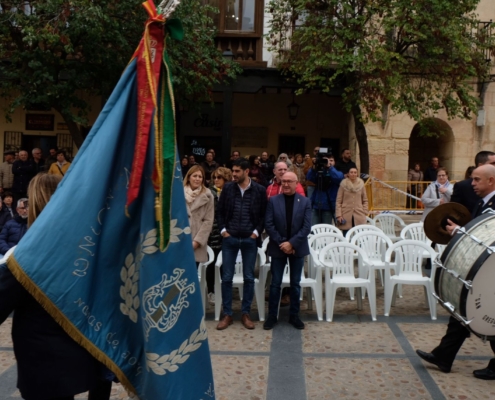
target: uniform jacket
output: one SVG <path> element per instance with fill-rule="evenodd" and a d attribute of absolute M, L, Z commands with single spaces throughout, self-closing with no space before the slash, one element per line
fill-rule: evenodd
<path fill-rule="evenodd" d="M 100 364 L 83 348 L 67 335 L 63 330 L 32 296 L 27 292 L 15 278 L 4 263 L 0 267 L 0 324 L 2 324 L 14 310 L 12 330 L 12 335 L 17 366 L 18 376 L 17 385 L 23 398 L 40 400 L 71 396 L 90 390 L 95 386 L 98 377 Z"/>
<path fill-rule="evenodd" d="M 5 224 L 0 233 L 0 254 L 4 255 L 8 250 L 18 244 L 18 243 L 27 231 L 27 219 L 28 218 L 24 219 L 18 215 L 15 218 L 10 220 Z"/>
<path fill-rule="evenodd" d="M 204 262 L 208 260 L 207 249 L 207 242 L 212 229 L 214 218 L 214 201 L 212 193 L 209 189 L 205 189 L 193 202 L 192 204 L 187 204 L 187 209 L 189 221 L 191 228 L 191 236 L 192 240 L 197 242 L 201 245 L 194 252 L 196 262 Z"/>
<path fill-rule="evenodd" d="M 341 182 L 338 192 L 335 213 L 336 218 L 342 217 L 346 220 L 346 224 L 339 225 L 339 228 L 343 230 L 349 230 L 352 226 L 352 219 L 354 216 L 354 222 L 355 226 L 359 225 L 366 224 L 366 217 L 368 213 L 368 201 L 363 180 L 358 177 L 354 184 L 348 177 Z"/>
<path fill-rule="evenodd" d="M 14 176 L 12 170 L 12 166 L 14 165 L 7 162 L 3 162 L 0 166 L 0 187 L 3 188 L 11 189 L 13 184 Z"/>
<path fill-rule="evenodd" d="M 480 199 L 480 198 L 474 191 L 472 184 L 472 179 L 471 178 L 464 180 L 460 181 L 454 184 L 453 188 L 453 192 L 450 201 L 462 204 L 470 211 L 474 210 Z"/>
<path fill-rule="evenodd" d="M 265 219 L 265 228 L 270 238 L 267 250 L 269 256 L 277 258 L 287 257 L 287 254 L 280 250 L 279 245 L 284 242 L 289 241 L 294 248 L 296 257 L 302 257 L 309 254 L 308 236 L 311 230 L 311 204 L 310 200 L 297 193 L 295 195 L 291 231 L 291 237 L 287 238 L 287 228 L 285 199 L 283 194 L 272 197 L 268 204 Z"/>

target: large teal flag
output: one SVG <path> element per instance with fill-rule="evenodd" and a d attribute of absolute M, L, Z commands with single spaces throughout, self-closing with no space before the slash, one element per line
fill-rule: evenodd
<path fill-rule="evenodd" d="M 137 110 L 137 91 L 136 58 L 127 68 L 53 197 L 16 248 L 8 263 L 9 268 L 23 285 L 47 310 L 66 332 L 115 373 L 124 386 L 144 400 L 173 399 L 212 399 L 214 395 L 212 368 L 184 195 L 180 167 L 174 142 L 171 147 L 173 168 L 168 186 L 162 195 L 168 200 L 169 213 L 156 210 L 164 208 L 157 204 L 156 169 L 156 146 L 170 146 L 170 142 L 160 145 L 157 132 L 151 126 L 138 196 L 126 210 L 126 204 L 136 142 Z M 160 226 L 165 226 L 166 247 L 160 248 Z M 161 225 L 156 222 L 161 218 L 167 221 Z"/>

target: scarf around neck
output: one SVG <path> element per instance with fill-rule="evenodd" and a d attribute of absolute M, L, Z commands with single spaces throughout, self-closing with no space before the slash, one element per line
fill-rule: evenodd
<path fill-rule="evenodd" d="M 189 205 L 191 205 L 200 194 L 202 190 L 202 188 L 201 186 L 194 190 L 188 185 L 184 187 L 184 190 L 186 202 Z"/>

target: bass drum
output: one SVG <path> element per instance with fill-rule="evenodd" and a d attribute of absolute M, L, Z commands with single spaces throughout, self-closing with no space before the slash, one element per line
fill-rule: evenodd
<path fill-rule="evenodd" d="M 455 272 L 464 280 L 472 281 L 472 292 L 461 282 L 443 268 L 438 267 L 435 276 L 435 292 L 441 300 L 454 306 L 454 311 L 465 319 L 473 321 L 466 327 L 476 335 L 486 340 L 495 340 L 495 253 L 491 255 L 485 246 L 480 245 L 467 235 L 461 234 L 455 234 L 441 256 L 441 261 L 444 267 Z M 471 221 L 464 227 L 467 233 L 475 237 L 488 246 L 495 246 L 495 214 L 485 214 Z M 451 311 L 442 304 L 449 312 Z"/>

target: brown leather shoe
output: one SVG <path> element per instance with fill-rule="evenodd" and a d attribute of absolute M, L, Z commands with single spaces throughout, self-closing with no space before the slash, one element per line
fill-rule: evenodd
<path fill-rule="evenodd" d="M 227 328 L 231 325 L 233 324 L 233 317 L 229 315 L 224 315 L 224 316 L 219 322 L 217 326 L 217 330 L 223 330 Z"/>
<path fill-rule="evenodd" d="M 255 327 L 254 323 L 251 320 L 249 314 L 243 314 L 242 317 L 242 323 L 246 329 L 254 329 Z"/>

